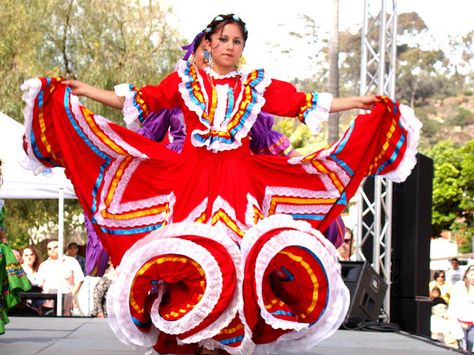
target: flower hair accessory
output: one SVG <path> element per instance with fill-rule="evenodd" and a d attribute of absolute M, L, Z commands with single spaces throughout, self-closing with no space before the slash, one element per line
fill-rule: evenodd
<path fill-rule="evenodd" d="M 219 23 L 225 20 L 232 20 L 241 24 L 244 32 L 247 36 L 248 32 L 246 25 L 243 21 L 238 15 L 234 14 L 230 14 L 228 15 L 219 15 L 215 17 L 212 21 L 206 28 L 204 31 L 205 33 L 209 33 L 213 31 L 214 27 Z"/>

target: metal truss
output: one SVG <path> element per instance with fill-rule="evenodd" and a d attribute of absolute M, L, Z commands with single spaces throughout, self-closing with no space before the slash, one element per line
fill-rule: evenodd
<path fill-rule="evenodd" d="M 396 61 L 397 9 L 396 0 L 364 0 L 364 17 L 361 38 L 361 69 L 360 94 L 364 95 L 369 92 L 387 96 L 393 99 L 395 95 Z M 366 188 L 360 188 L 357 197 L 358 210 L 357 223 L 355 231 L 356 256 L 358 260 L 368 260 L 386 282 L 388 287 L 383 306 L 384 313 L 388 319 L 390 312 L 391 257 L 392 219 L 392 183 L 383 178 L 377 177 L 374 180 L 373 197 L 371 193 L 367 194 L 367 183 L 365 183 Z"/>

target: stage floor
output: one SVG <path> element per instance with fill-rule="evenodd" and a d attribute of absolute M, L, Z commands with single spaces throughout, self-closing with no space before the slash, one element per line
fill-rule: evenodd
<path fill-rule="evenodd" d="M 137 351 L 121 343 L 112 332 L 105 319 L 89 318 L 10 317 L 10 323 L 6 325 L 6 333 L 0 336 L 0 354 L 10 355 L 51 354 L 81 355 L 88 354 L 139 354 Z M 439 346 L 435 343 L 425 339 L 401 332 L 397 333 L 339 330 L 331 337 L 323 342 L 311 351 L 298 354 L 343 355 L 398 355 L 459 354 L 459 352 Z"/>

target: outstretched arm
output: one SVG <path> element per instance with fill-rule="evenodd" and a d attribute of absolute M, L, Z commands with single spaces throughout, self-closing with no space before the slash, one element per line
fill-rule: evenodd
<path fill-rule="evenodd" d="M 125 98 L 117 96 L 114 91 L 110 91 L 97 88 L 77 80 L 63 80 L 62 83 L 69 86 L 73 94 L 79 96 L 84 96 L 108 106 L 114 108 L 122 110 Z"/>
<path fill-rule="evenodd" d="M 333 113 L 334 112 L 338 112 L 353 109 L 358 109 L 371 110 L 375 104 L 381 100 L 375 95 L 366 95 L 364 96 L 354 97 L 334 98 L 331 108 L 329 112 Z"/>

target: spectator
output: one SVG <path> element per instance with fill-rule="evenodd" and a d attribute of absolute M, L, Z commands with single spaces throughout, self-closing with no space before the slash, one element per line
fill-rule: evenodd
<path fill-rule="evenodd" d="M 445 271 L 443 270 L 437 270 L 439 271 L 435 271 L 433 278 L 434 280 L 429 283 L 429 288 L 430 294 L 435 287 L 438 287 L 441 292 L 441 297 L 445 300 L 448 305 L 449 305 L 451 284 L 445 280 L 446 278 Z"/>
<path fill-rule="evenodd" d="M 431 290 L 430 295 L 430 297 L 432 301 L 432 307 L 437 306 L 435 305 L 442 304 L 447 305 L 447 302 L 441 296 L 441 291 L 439 287 L 435 287 Z"/>
<path fill-rule="evenodd" d="M 115 277 L 115 270 L 109 260 L 109 266 L 105 273 L 97 283 L 94 289 L 93 297 L 94 307 L 91 315 L 99 318 L 103 318 L 107 317 L 107 310 L 106 305 L 107 293 L 111 284 Z"/>
<path fill-rule="evenodd" d="M 465 273 L 462 281 L 458 281 L 454 286 L 452 290 L 452 296 L 449 311 L 453 320 L 462 328 L 464 337 L 461 341 L 461 349 L 471 352 L 474 352 L 474 266 L 470 266 Z"/>
<path fill-rule="evenodd" d="M 30 291 L 33 292 L 41 292 L 42 290 L 40 286 L 41 282 L 38 271 L 41 260 L 36 250 L 33 246 L 28 246 L 23 249 L 22 254 L 21 253 L 23 262 L 21 265 L 27 276 L 30 283 L 32 287 Z M 41 313 L 42 300 L 27 300 L 26 303 L 35 310 Z"/>
<path fill-rule="evenodd" d="M 82 270 L 85 275 L 85 272 L 86 274 L 85 269 L 86 260 L 84 256 L 78 254 L 79 248 L 78 244 L 74 242 L 72 242 L 68 244 L 67 249 L 67 255 L 76 259 L 81 267 Z"/>
<path fill-rule="evenodd" d="M 71 311 L 75 303 L 75 297 L 81 286 L 84 279 L 84 275 L 78 261 L 72 257 L 64 255 L 61 261 L 59 260 L 58 253 L 58 240 L 50 240 L 47 245 L 48 259 L 41 263 L 39 269 L 39 275 L 42 282 L 43 293 L 57 293 L 58 289 L 64 296 L 63 315 L 67 316 L 71 316 Z M 46 300 L 42 307 L 47 311 L 52 309 L 54 303 L 50 300 Z"/>
<path fill-rule="evenodd" d="M 344 239 L 342 244 L 337 250 L 339 260 L 343 261 L 347 261 L 351 259 L 353 243 L 353 234 L 352 230 L 346 227 L 345 228 Z"/>
<path fill-rule="evenodd" d="M 41 259 L 36 250 L 33 246 L 28 246 L 23 249 L 22 254 L 21 253 L 23 262 L 21 265 L 27 276 L 32 286 L 40 287 L 41 280 L 38 273 L 39 266 L 41 262 Z"/>
<path fill-rule="evenodd" d="M 459 260 L 456 258 L 452 258 L 450 262 L 451 263 L 451 267 L 446 271 L 446 280 L 452 284 L 450 285 L 455 285 L 457 282 L 462 280 L 464 275 L 463 276 L 463 271 L 461 270 Z"/>

